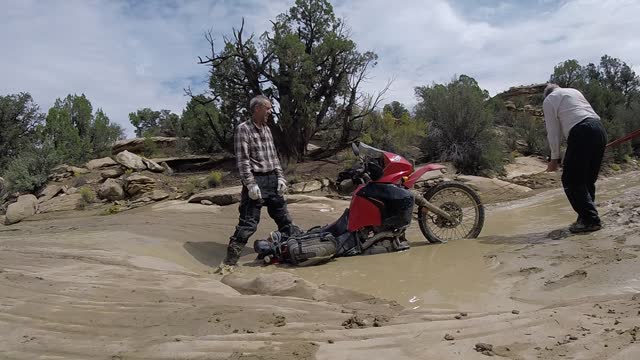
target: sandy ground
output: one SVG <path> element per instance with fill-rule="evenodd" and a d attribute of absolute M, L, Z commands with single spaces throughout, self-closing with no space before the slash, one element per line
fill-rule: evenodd
<path fill-rule="evenodd" d="M 537 174 L 545 171 L 547 167 L 547 162 L 542 159 L 535 157 L 516 157 L 513 162 L 505 166 L 505 170 L 507 173 L 506 179 L 512 179 L 519 176 Z"/>
<path fill-rule="evenodd" d="M 600 209 L 607 226 L 598 233 L 570 237 L 564 228 L 574 217 L 560 190 L 552 190 L 524 200 L 489 206 L 486 226 L 480 238 L 426 246 L 415 225 L 409 233 L 413 248 L 407 252 L 339 259 L 314 268 L 262 267 L 254 263 L 249 247 L 238 272 L 223 279 L 211 272 L 224 256 L 226 242 L 236 222 L 237 208 L 196 205 L 170 201 L 111 216 L 95 216 L 86 212 L 46 214 L 10 227 L 0 227 L 0 359 L 468 359 L 482 359 L 490 355 L 516 359 L 640 359 L 640 260 L 640 189 L 637 172 L 601 181 Z M 340 200 L 314 199 L 289 206 L 297 223 L 305 227 L 330 222 L 348 205 Z M 266 235 L 274 224 L 265 218 L 255 238 Z M 491 350 L 476 351 L 478 343 L 490 344 Z"/>

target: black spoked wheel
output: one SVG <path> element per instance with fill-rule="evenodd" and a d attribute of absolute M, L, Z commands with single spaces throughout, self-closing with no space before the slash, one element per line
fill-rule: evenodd
<path fill-rule="evenodd" d="M 428 190 L 424 195 L 425 199 L 442 210 L 449 214 L 452 219 L 448 219 L 431 212 L 427 207 L 420 207 L 418 210 L 418 220 L 421 231 L 429 242 L 444 242 L 452 240 L 478 238 L 484 224 L 484 207 L 479 197 L 475 191 L 465 184 L 457 182 L 444 182 Z"/>

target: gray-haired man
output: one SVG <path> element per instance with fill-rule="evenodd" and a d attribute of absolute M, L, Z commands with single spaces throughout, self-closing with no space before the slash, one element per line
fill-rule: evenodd
<path fill-rule="evenodd" d="M 278 156 L 267 121 L 272 111 L 271 101 L 263 95 L 259 95 L 250 100 L 250 110 L 253 118 L 238 125 L 235 132 L 235 150 L 238 168 L 243 185 L 239 210 L 239 222 L 233 235 L 230 239 L 223 265 L 235 266 L 248 240 L 256 231 L 260 218 L 262 205 L 266 205 L 270 216 L 276 223 L 280 232 L 291 233 L 292 223 L 283 194 L 287 188 Z"/>
<path fill-rule="evenodd" d="M 563 163 L 562 183 L 568 200 L 578 215 L 577 221 L 570 226 L 569 230 L 575 233 L 596 231 L 601 228 L 601 222 L 595 204 L 595 184 L 598 176 L 606 145 L 607 136 L 599 117 L 580 91 L 570 88 L 562 88 L 554 84 L 549 84 L 544 91 L 543 109 L 549 144 L 551 151 L 551 158 L 547 171 L 554 171 L 558 169 L 560 158 L 560 145 L 563 134 L 567 139 L 567 147 Z"/>

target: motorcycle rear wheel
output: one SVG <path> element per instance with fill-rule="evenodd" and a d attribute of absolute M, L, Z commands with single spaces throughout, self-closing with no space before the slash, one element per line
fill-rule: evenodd
<path fill-rule="evenodd" d="M 477 193 L 468 186 L 460 182 L 448 181 L 439 184 L 427 190 L 424 194 L 424 198 L 432 204 L 443 210 L 453 217 L 455 221 L 450 221 L 431 212 L 425 207 L 419 207 L 418 212 L 418 220 L 421 231 L 428 241 L 433 243 L 446 242 L 452 240 L 477 238 L 483 227 L 485 214 L 484 207 Z"/>

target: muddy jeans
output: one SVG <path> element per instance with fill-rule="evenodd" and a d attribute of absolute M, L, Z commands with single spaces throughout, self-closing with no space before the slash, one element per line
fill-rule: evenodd
<path fill-rule="evenodd" d="M 269 216 L 276 222 L 279 231 L 287 233 L 292 225 L 292 221 L 289 215 L 286 202 L 283 196 L 277 193 L 278 179 L 274 173 L 268 174 L 254 174 L 255 180 L 261 191 L 262 198 L 257 200 L 252 200 L 248 195 L 248 189 L 243 185 L 241 196 L 241 200 L 239 208 L 239 222 L 233 235 L 230 239 L 226 257 L 224 263 L 230 265 L 235 265 L 240 257 L 241 253 L 249 239 L 255 232 L 260 221 L 261 211 L 263 205 L 267 206 Z"/>
<path fill-rule="evenodd" d="M 571 205 L 582 221 L 586 224 L 601 224 L 595 205 L 595 185 L 600 169 L 605 149 L 607 138 L 604 128 L 600 120 L 591 118 L 587 118 L 573 127 L 570 131 L 567 141 L 567 148 L 563 164 L 562 184 L 567 197 Z"/>

